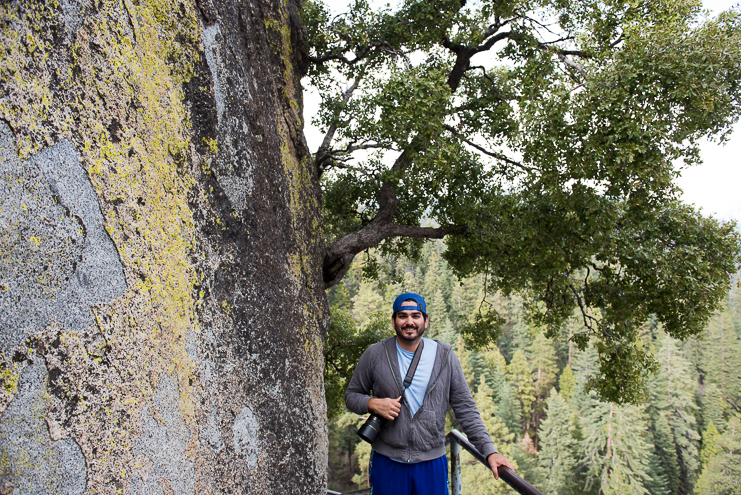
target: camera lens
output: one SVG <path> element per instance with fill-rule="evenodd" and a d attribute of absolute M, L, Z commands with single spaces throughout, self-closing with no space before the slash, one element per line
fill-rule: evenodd
<path fill-rule="evenodd" d="M 357 432 L 361 439 L 371 444 L 375 441 L 380 431 L 385 419 L 372 413 L 365 422 L 359 429 Z"/>

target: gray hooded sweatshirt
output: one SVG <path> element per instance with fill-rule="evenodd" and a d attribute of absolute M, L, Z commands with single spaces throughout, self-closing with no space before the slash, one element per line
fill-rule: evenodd
<path fill-rule="evenodd" d="M 388 457 L 408 462 L 414 462 L 435 459 L 445 454 L 445 418 L 449 403 L 467 438 L 485 457 L 497 452 L 483 423 L 464 376 L 459 360 L 449 345 L 438 341 L 437 355 L 422 404 L 413 417 L 407 404 L 403 401 L 399 416 L 392 421 L 385 421 L 380 433 L 371 448 Z M 403 377 L 400 373 L 394 336 L 370 346 L 361 357 L 345 394 L 345 402 L 350 411 L 363 415 L 368 413 L 367 405 L 370 398 L 397 398 L 403 394 Z"/>

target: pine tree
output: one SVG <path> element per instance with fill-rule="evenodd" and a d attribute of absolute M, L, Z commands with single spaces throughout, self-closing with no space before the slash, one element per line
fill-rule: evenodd
<path fill-rule="evenodd" d="M 567 364 L 563 369 L 559 378 L 559 392 L 562 397 L 566 400 L 571 400 L 574 396 L 576 384 L 576 379 L 574 374 L 570 365 Z"/>
<path fill-rule="evenodd" d="M 543 333 L 539 333 L 530 349 L 531 359 L 531 365 L 533 369 L 533 376 L 535 384 L 535 392 L 536 396 L 541 397 L 545 400 L 556 383 L 556 378 L 558 372 L 555 349 L 551 340 L 546 337 Z"/>
<path fill-rule="evenodd" d="M 465 346 L 462 337 L 458 336 L 456 344 L 455 352 L 461 364 L 464 376 L 471 390 L 474 391 L 476 382 L 472 364 L 470 359 L 471 355 L 470 351 Z"/>
<path fill-rule="evenodd" d="M 725 434 L 720 437 L 716 443 L 717 453 L 709 459 L 698 480 L 695 492 L 698 495 L 736 495 L 741 493 L 741 421 L 740 417 L 735 417 L 728 422 Z"/>
<path fill-rule="evenodd" d="M 718 441 L 721 435 L 715 427 L 712 421 L 702 436 L 703 443 L 700 455 L 701 466 L 703 470 L 708 466 L 709 462 L 718 452 Z"/>
<path fill-rule="evenodd" d="M 330 306 L 346 311 L 350 311 L 352 308 L 352 301 L 349 290 L 344 282 L 341 282 L 333 287 L 327 292 Z"/>
<path fill-rule="evenodd" d="M 478 384 L 477 391 L 474 397 L 483 422 L 497 449 L 501 454 L 508 458 L 512 458 L 511 443 L 514 438 L 514 434 L 510 433 L 507 427 L 497 415 L 497 408 L 492 397 L 492 392 L 482 376 Z M 516 493 L 501 481 L 496 481 L 488 468 L 465 452 L 462 456 L 462 480 L 466 493 L 474 493 L 482 495 L 495 495 Z M 512 464 L 517 468 L 516 462 Z"/>
<path fill-rule="evenodd" d="M 464 279 L 453 285 L 451 297 L 451 320 L 456 328 L 459 329 L 461 319 L 467 319 L 477 311 L 482 297 L 482 289 L 481 276 L 472 276 Z"/>
<path fill-rule="evenodd" d="M 555 349 L 551 340 L 546 337 L 543 332 L 539 332 L 530 348 L 531 365 L 533 376 L 535 400 L 533 406 L 532 423 L 537 432 L 539 428 L 541 416 L 544 414 L 545 402 L 551 390 L 556 383 L 556 377 L 558 372 Z M 538 439 L 536 435 L 535 440 L 536 448 L 538 445 Z"/>
<path fill-rule="evenodd" d="M 514 354 L 513 358 L 507 369 L 508 380 L 514 389 L 515 396 L 519 402 L 523 421 L 522 428 L 523 433 L 530 427 L 531 419 L 531 407 L 535 398 L 533 394 L 535 390 L 532 378 L 532 369 L 525 356 L 523 350 L 517 350 Z"/>
<path fill-rule="evenodd" d="M 447 312 L 447 306 L 442 295 L 442 291 L 439 286 L 434 293 L 427 301 L 427 307 L 430 325 L 427 336 L 430 338 L 439 338 L 444 327 L 445 321 L 449 319 Z"/>
<path fill-rule="evenodd" d="M 433 243 L 425 243 L 423 258 L 424 272 L 422 291 L 427 297 L 431 297 L 437 290 L 441 290 L 441 286 L 439 278 L 440 272 L 440 261 L 435 251 L 432 249 Z"/>
<path fill-rule="evenodd" d="M 657 410 L 659 416 L 665 414 L 668 425 L 671 430 L 679 468 L 679 482 L 675 493 L 682 495 L 692 493 L 692 488 L 699 472 L 699 436 L 695 413 L 697 409 L 694 392 L 695 383 L 691 376 L 690 362 L 686 361 L 673 338 L 666 336 L 659 351 L 658 358 L 660 367 L 657 374 L 650 381 L 651 403 Z M 654 434 L 659 436 L 658 429 Z"/>
<path fill-rule="evenodd" d="M 401 273 L 399 279 L 390 284 L 386 285 L 386 289 L 384 295 L 384 301 L 389 311 L 396 297 L 401 294 L 409 292 L 420 293 L 420 283 L 415 277 L 416 270 L 414 266 L 409 266 L 404 269 L 401 262 L 398 262 L 400 266 L 397 270 Z"/>
<path fill-rule="evenodd" d="M 728 416 L 730 407 L 723 397 L 721 389 L 714 383 L 710 383 L 705 387 L 705 391 L 701 400 L 701 413 L 703 429 L 708 429 L 711 423 L 716 430 L 721 432 L 725 431 L 726 422 L 725 418 Z"/>
<path fill-rule="evenodd" d="M 652 401 L 647 410 L 649 416 L 650 430 L 653 440 L 654 447 L 650 461 L 649 470 L 652 480 L 646 485 L 652 495 L 672 495 L 677 493 L 680 479 L 680 471 L 677 453 L 672 430 L 667 419 L 668 411 L 660 410 Z"/>
<path fill-rule="evenodd" d="M 360 284 L 358 292 L 353 299 L 353 316 L 357 322 L 359 327 L 363 327 L 367 326 L 378 312 L 382 312 L 385 308 L 384 300 L 377 289 L 375 283 L 363 281 Z"/>
<path fill-rule="evenodd" d="M 500 386 L 499 390 L 497 391 L 498 399 L 497 405 L 499 409 L 499 415 L 510 431 L 519 436 L 522 431 L 522 417 L 521 406 L 513 388 L 507 381 L 503 381 Z"/>
<path fill-rule="evenodd" d="M 588 394 L 589 407 L 587 414 L 583 416 L 582 427 L 585 437 L 580 446 L 581 457 L 580 463 L 585 472 L 586 490 L 599 489 L 600 494 L 611 495 L 649 495 L 646 486 L 649 480 L 648 465 L 652 446 L 647 431 L 647 418 L 642 408 L 630 405 L 618 405 L 598 401 L 594 392 Z"/>
<path fill-rule="evenodd" d="M 651 495 L 673 495 L 669 488 L 669 480 L 667 474 L 663 471 L 661 469 L 657 461 L 657 456 L 656 451 L 654 448 L 651 453 L 648 469 L 648 472 L 650 479 L 646 481 L 645 486 Z"/>
<path fill-rule="evenodd" d="M 425 250 L 427 257 L 423 260 L 427 263 L 422 290 L 422 294 L 425 298 L 427 303 L 427 312 L 430 319 L 430 332 L 431 338 L 436 338 L 438 333 L 442 330 L 442 326 L 446 318 L 448 318 L 448 308 L 443 295 L 443 289 L 440 277 L 441 273 L 440 269 L 441 263 L 438 255 L 435 249 L 435 243 L 428 243 Z"/>
<path fill-rule="evenodd" d="M 586 390 L 585 385 L 591 374 L 598 370 L 597 353 L 593 348 L 589 347 L 583 351 L 575 351 L 572 361 L 576 384 L 572 401 L 578 410 L 579 422 L 575 434 L 579 439 L 579 458 L 575 484 L 580 487 L 582 494 L 615 493 L 615 490 L 623 490 L 625 494 L 648 494 L 647 486 L 649 482 L 649 460 L 652 448 L 650 435 L 647 431 L 647 418 L 644 410 L 640 407 L 628 405 L 620 406 L 599 401 L 595 392 Z M 618 474 L 611 474 L 617 470 Z"/>
<path fill-rule="evenodd" d="M 488 382 L 489 387 L 494 391 L 498 401 L 499 399 L 499 391 L 502 385 L 506 381 L 507 371 L 507 364 L 505 358 L 500 352 L 496 345 L 492 344 L 481 355 L 484 366 L 487 368 L 489 381 Z"/>
<path fill-rule="evenodd" d="M 476 393 L 474 397 L 483 422 L 497 449 L 506 457 L 509 453 L 510 445 L 515 437 L 514 433 L 510 432 L 498 413 L 498 409 L 493 398 L 493 392 L 486 382 L 486 380 L 482 377 L 479 382 Z"/>
<path fill-rule="evenodd" d="M 451 344 L 451 345 L 457 342 L 457 336 L 454 329 L 453 325 L 451 322 L 450 318 L 446 318 L 443 324 L 442 330 L 438 334 L 435 338 L 439 340 L 444 343 Z"/>
<path fill-rule="evenodd" d="M 351 264 L 346 275 L 342 281 L 349 293 L 351 299 L 357 295 L 362 279 L 362 267 L 358 256 Z"/>
<path fill-rule="evenodd" d="M 575 437 L 576 433 L 575 422 L 576 410 L 553 388 L 546 404 L 547 417 L 541 424 L 541 429 L 539 433 L 540 441 L 539 463 L 542 470 L 543 481 L 542 486 L 545 495 L 564 495 L 572 493 L 574 472 L 577 465 L 578 445 Z"/>
<path fill-rule="evenodd" d="M 452 312 L 452 297 L 454 286 L 457 285 L 457 279 L 454 275 L 447 262 L 444 258 L 440 258 L 440 282 L 441 288 L 448 312 L 449 316 Z M 442 240 L 437 241 L 438 245 L 442 245 Z"/>
<path fill-rule="evenodd" d="M 536 334 L 536 330 L 531 327 L 526 323 L 524 313 L 520 313 L 511 328 L 511 339 L 510 337 L 511 356 L 514 360 L 514 355 L 518 350 L 522 350 L 525 355 L 525 357 L 530 358 L 530 348 Z M 502 351 L 506 358 L 508 356 L 503 349 Z"/>
<path fill-rule="evenodd" d="M 733 314 L 726 309 L 712 318 L 708 326 L 703 349 L 703 358 L 700 368 L 704 376 L 703 381 L 706 385 L 715 384 L 720 390 L 724 401 L 730 406 L 741 411 L 741 403 L 738 398 L 741 391 L 741 346 L 735 327 Z"/>

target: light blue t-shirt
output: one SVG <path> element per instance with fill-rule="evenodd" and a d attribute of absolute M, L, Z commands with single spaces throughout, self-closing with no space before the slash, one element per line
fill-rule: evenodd
<path fill-rule="evenodd" d="M 437 351 L 438 342 L 423 337 L 424 347 L 412 382 L 405 392 L 405 397 L 413 417 L 421 406 L 423 401 L 433 368 Z M 402 384 L 413 358 L 414 353 L 401 348 L 397 339 L 396 343 L 397 355 L 400 371 L 400 377 Z"/>

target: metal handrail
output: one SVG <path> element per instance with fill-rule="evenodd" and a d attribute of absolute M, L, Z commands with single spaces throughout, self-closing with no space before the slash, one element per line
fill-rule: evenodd
<path fill-rule="evenodd" d="M 470 442 L 462 433 L 453 428 L 446 436 L 446 444 L 450 443 L 451 449 L 451 455 L 450 459 L 451 467 L 451 475 L 452 495 L 462 495 L 462 485 L 460 448 L 462 447 L 467 451 L 476 459 L 489 469 L 490 467 L 486 459 Z M 500 466 L 498 472 L 500 478 L 517 492 L 521 495 L 544 495 L 540 491 L 531 485 L 508 468 Z M 370 493 L 370 487 L 362 490 L 343 494 L 332 490 L 327 490 L 327 495 L 364 495 Z"/>
<path fill-rule="evenodd" d="M 476 459 L 489 469 L 489 465 L 485 458 L 469 441 L 462 433 L 457 430 L 453 429 L 446 436 L 446 443 L 450 441 L 451 447 L 451 483 L 453 486 L 453 495 L 459 495 L 462 493 L 461 486 L 461 469 L 460 448 L 461 446 L 471 454 Z M 498 476 L 517 492 L 522 495 L 544 495 L 540 491 L 531 485 L 512 471 L 504 466 L 498 466 Z"/>

